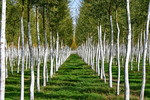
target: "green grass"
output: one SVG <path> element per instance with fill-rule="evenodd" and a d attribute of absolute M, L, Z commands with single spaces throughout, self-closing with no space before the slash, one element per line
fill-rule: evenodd
<path fill-rule="evenodd" d="M 124 98 L 124 68 L 121 68 L 121 76 L 120 95 L 116 97 L 116 92 L 117 72 L 117 66 L 113 65 L 113 88 L 109 88 L 108 79 L 108 63 L 105 63 L 105 70 L 107 79 L 107 83 L 105 84 L 104 85 L 104 81 L 99 79 L 99 77 L 95 72 L 91 70 L 91 67 L 84 63 L 81 59 L 81 58 L 74 54 L 70 56 L 67 60 L 60 68 L 58 72 L 54 75 L 52 79 L 51 79 L 47 82 L 47 86 L 45 87 L 42 86 L 43 79 L 42 78 L 42 69 L 43 65 L 41 63 L 41 73 L 40 77 L 41 87 L 41 91 L 39 94 L 36 90 L 36 80 L 35 83 L 35 100 L 86 100 L 123 100 Z M 21 88 L 20 90 L 21 81 L 20 76 L 21 78 L 21 74 L 17 74 L 16 68 L 14 65 L 14 73 L 12 76 L 9 67 L 9 76 L 7 80 L 6 78 L 6 92 L 5 96 L 6 100 L 19 100 L 20 98 L 20 94 Z M 140 72 L 137 72 L 137 66 L 135 62 L 134 63 L 134 70 L 131 72 L 130 70 L 129 76 L 130 78 L 131 100 L 138 100 L 139 98 L 141 86 L 142 74 L 142 69 L 141 67 Z M 25 70 L 25 100 L 29 100 L 30 94 L 29 95 L 30 79 L 30 70 Z M 147 68 L 147 78 L 145 94 L 145 99 L 150 99 L 150 69 L 148 65 Z M 35 69 L 35 80 L 36 78 L 36 67 Z M 48 68 L 50 65 L 50 63 L 48 63 Z"/>

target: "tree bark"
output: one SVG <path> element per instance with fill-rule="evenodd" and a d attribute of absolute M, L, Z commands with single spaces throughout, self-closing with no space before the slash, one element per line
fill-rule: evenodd
<path fill-rule="evenodd" d="M 30 100 L 34 100 L 34 84 L 35 80 L 34 73 L 33 58 L 32 44 L 31 36 L 30 27 L 30 0 L 28 0 L 28 33 L 29 43 L 30 57 L 30 61 L 31 67 L 30 68 L 31 74 L 31 78 L 30 91 Z"/>
<path fill-rule="evenodd" d="M 56 73 L 58 70 L 58 58 L 59 46 L 59 37 L 57 32 L 57 36 L 56 47 Z"/>
<path fill-rule="evenodd" d="M 21 74 L 21 100 L 24 100 L 24 27 L 23 23 L 24 9 L 24 0 L 22 0 L 22 9 L 21 22 L 21 36 L 22 44 L 21 48 L 22 46 L 21 50 L 22 52 L 21 53 L 22 57 L 22 61 Z M 19 72 L 19 71 L 20 70 L 16 71 Z M 19 66 L 18 67 L 19 69 Z"/>
<path fill-rule="evenodd" d="M 6 57 L 5 52 L 5 36 L 6 22 L 6 0 L 2 0 L 2 6 L 1 21 L 1 27 L 0 42 L 0 60 L 1 74 L 0 89 L 0 96 L 1 100 L 4 100 L 5 96 L 5 55 Z"/>
<path fill-rule="evenodd" d="M 45 13 L 44 8 L 43 6 L 43 26 L 45 39 L 45 43 L 44 54 L 44 60 L 43 73 L 43 86 L 46 86 L 46 74 L 45 76 L 46 72 L 46 68 L 47 58 L 47 39 L 46 35 L 45 22 L 45 15 L 44 11 Z"/>
<path fill-rule="evenodd" d="M 104 55 L 104 61 L 105 59 L 105 42 L 106 38 L 105 40 L 106 35 L 105 31 L 104 33 L 103 43 Z"/>
<path fill-rule="evenodd" d="M 55 39 L 53 35 L 53 51 L 54 55 L 53 58 L 55 62 Z M 53 63 L 54 69 L 54 75 L 56 71 L 56 65 L 57 64 Z"/>
<path fill-rule="evenodd" d="M 11 52 L 10 54 L 11 60 L 10 60 L 11 72 L 13 76 L 13 43 L 12 41 L 11 49 L 10 53 Z"/>
<path fill-rule="evenodd" d="M 39 30 L 39 24 L 38 19 L 39 21 L 38 10 L 38 6 L 36 6 L 36 21 L 37 35 L 38 49 L 38 55 L 37 68 L 37 91 L 40 92 L 40 43 Z"/>
<path fill-rule="evenodd" d="M 20 36 L 19 34 L 18 45 L 18 64 L 17 73 L 19 73 L 20 60 Z M 24 15 L 20 16 L 23 17 L 23 16 Z M 22 24 L 22 23 L 21 22 L 21 24 Z M 22 30 L 21 29 L 21 31 L 22 31 Z"/>
<path fill-rule="evenodd" d="M 117 54 L 118 68 L 118 75 L 117 88 L 117 95 L 119 95 L 119 91 L 120 79 L 120 60 L 119 53 L 120 55 L 119 46 L 119 39 L 120 31 L 119 27 L 118 22 L 116 23 L 118 31 L 117 40 Z"/>
<path fill-rule="evenodd" d="M 125 80 L 125 100 L 129 100 L 130 98 L 130 94 L 129 81 L 129 77 L 128 73 L 129 75 L 128 71 L 129 59 L 131 51 L 131 25 L 130 12 L 130 8 L 129 4 L 130 0 L 126 0 L 127 6 L 127 12 L 128 26 L 128 34 L 127 47 L 126 58 L 124 70 L 125 74 L 124 72 L 125 76 L 124 74 Z"/>
<path fill-rule="evenodd" d="M 111 28 L 111 43 L 110 52 L 110 56 L 109 69 L 109 86 L 112 87 L 112 68 L 113 54 L 113 27 L 112 16 L 110 14 L 110 18 Z"/>
<path fill-rule="evenodd" d="M 117 87 L 117 95 L 119 95 L 119 91 L 120 79 L 120 56 L 119 58 L 120 54 L 120 50 L 118 49 L 120 49 L 119 45 L 119 41 L 120 31 L 118 23 L 117 9 L 117 4 L 116 6 L 116 24 L 118 32 L 117 37 L 117 56 L 118 70 L 118 74 Z"/>
<path fill-rule="evenodd" d="M 147 19 L 146 32 L 146 37 L 144 41 L 144 45 L 143 58 L 143 71 L 142 78 L 143 76 L 142 83 L 141 92 L 140 96 L 140 100 L 144 100 L 144 93 L 146 81 L 146 59 L 147 49 L 147 45 L 149 34 L 149 28 L 150 14 L 150 0 L 149 2 L 148 15 Z"/>
<path fill-rule="evenodd" d="M 4 69 L 6 69 L 5 73 L 5 77 L 8 78 L 8 74 L 7 61 L 8 57 L 7 54 L 8 56 L 7 52 L 8 54 L 7 49 L 7 42 L 5 37 L 5 64 L 6 68 Z"/>
<path fill-rule="evenodd" d="M 104 55 L 103 51 L 102 38 L 102 33 L 101 24 L 99 28 L 100 29 L 99 34 L 100 34 L 99 37 L 100 44 L 101 58 L 101 66 L 102 72 L 101 72 L 104 78 L 104 83 L 106 83 L 106 80 L 104 66 Z"/>
<path fill-rule="evenodd" d="M 141 31 L 141 36 L 139 48 L 138 59 L 138 71 L 139 73 L 140 65 L 141 56 L 142 46 L 142 33 Z"/>

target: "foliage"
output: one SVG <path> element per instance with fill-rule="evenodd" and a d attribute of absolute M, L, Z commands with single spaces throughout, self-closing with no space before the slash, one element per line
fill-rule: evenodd
<path fill-rule="evenodd" d="M 126 5 L 126 1 L 124 0 L 83 0 L 82 5 L 80 9 L 80 13 L 78 17 L 79 17 L 77 21 L 76 32 L 77 36 L 76 34 L 77 43 L 80 44 L 86 40 L 87 38 L 88 37 L 93 36 L 93 40 L 97 42 L 98 38 L 97 33 L 98 35 L 97 29 L 97 25 L 99 25 L 99 22 L 102 26 L 103 35 L 105 31 L 106 33 L 106 40 L 109 41 L 110 41 L 110 29 L 110 20 L 109 22 L 110 12 L 111 14 L 113 19 L 114 35 L 114 41 L 116 42 L 117 35 L 116 18 L 116 9 L 117 11 L 118 22 L 120 29 L 121 33 L 120 34 L 120 42 L 122 42 L 124 36 L 125 39 L 127 35 L 127 22 Z M 132 35 L 134 32 L 134 37 L 136 41 L 133 42 L 137 43 L 137 39 L 140 35 L 139 33 L 145 29 L 146 19 L 147 19 L 148 3 L 150 1 L 146 0 L 130 0 L 131 21 L 132 25 Z"/>
<path fill-rule="evenodd" d="M 45 12 L 46 20 L 46 26 L 47 38 L 49 42 L 50 40 L 49 36 L 50 34 L 48 33 L 52 32 L 54 37 L 56 38 L 56 34 L 58 31 L 60 38 L 60 42 L 63 38 L 64 44 L 71 46 L 71 43 L 73 35 L 73 22 L 70 14 L 70 10 L 68 6 L 69 1 L 67 0 L 30 0 L 31 16 L 31 32 L 32 40 L 34 45 L 37 45 L 36 26 L 36 7 L 37 5 L 40 9 L 39 10 L 40 14 L 39 12 L 40 33 L 40 39 L 43 44 L 45 40 L 44 39 L 43 22 L 42 15 L 43 7 L 45 7 L 46 14 Z M 22 0 L 7 0 L 7 9 L 6 34 L 7 43 L 10 45 L 13 42 L 17 47 L 18 39 L 18 38 L 21 34 L 21 29 L 20 22 L 21 18 Z M 26 44 L 28 40 L 27 35 L 27 0 L 23 0 L 25 1 L 25 7 L 24 5 L 25 10 L 24 15 L 24 24 L 25 42 Z M 0 10 L 1 10 L 1 6 L 0 5 Z M 1 12 L 0 11 L 0 16 L 1 14 Z M 1 5 L 1 0 L 0 3 Z"/>

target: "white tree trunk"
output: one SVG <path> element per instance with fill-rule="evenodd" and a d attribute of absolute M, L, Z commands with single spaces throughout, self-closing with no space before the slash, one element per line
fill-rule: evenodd
<path fill-rule="evenodd" d="M 46 30 L 44 30 L 45 38 L 45 43 L 44 56 L 44 60 L 43 73 L 43 86 L 46 86 L 46 74 L 45 76 L 46 72 L 46 68 L 47 58 L 47 43 L 46 34 Z"/>
<path fill-rule="evenodd" d="M 8 78 L 8 74 L 7 61 L 8 58 L 7 53 L 7 42 L 5 38 L 5 59 L 6 71 L 5 70 L 6 74 L 5 72 L 5 77 Z"/>
<path fill-rule="evenodd" d="M 109 69 L 109 86 L 112 87 L 112 67 L 113 53 L 113 27 L 112 16 L 110 14 L 110 18 L 111 28 L 111 43 L 110 52 L 110 56 Z"/>
<path fill-rule="evenodd" d="M 137 54 L 138 66 L 138 71 L 139 69 L 139 65 L 140 53 L 140 47 L 139 43 L 140 45 L 139 41 L 139 37 L 138 39 L 137 48 L 138 52 L 137 50 L 138 54 Z"/>
<path fill-rule="evenodd" d="M 31 37 L 30 26 L 30 0 L 28 0 L 28 33 L 29 43 L 30 57 L 30 64 L 31 64 L 30 68 L 31 74 L 31 78 L 30 91 L 30 100 L 34 100 L 34 85 L 35 81 L 34 72 L 33 60 L 33 56 L 32 43 Z"/>
<path fill-rule="evenodd" d="M 126 1 L 127 5 L 127 11 L 128 25 L 128 34 L 127 47 L 126 58 L 124 71 L 125 73 L 124 77 L 125 75 L 125 100 L 129 100 L 130 98 L 130 94 L 129 81 L 129 77 L 128 73 L 129 75 L 128 71 L 129 59 L 131 51 L 131 24 L 130 13 L 130 9 L 129 4 L 130 0 L 128 0 Z"/>
<path fill-rule="evenodd" d="M 119 46 L 119 39 L 120 31 L 119 27 L 118 22 L 116 23 L 118 32 L 117 37 L 117 54 L 118 68 L 118 75 L 117 88 L 117 95 L 119 95 L 119 91 L 120 79 L 120 62 L 119 53 L 120 55 Z"/>
<path fill-rule="evenodd" d="M 51 66 L 50 75 L 51 79 L 53 75 L 53 63 L 54 59 L 53 61 L 53 56 L 51 56 Z"/>
<path fill-rule="evenodd" d="M 36 12 L 37 22 L 36 20 L 37 24 L 36 23 L 37 27 L 36 25 L 37 30 L 37 34 L 38 48 L 38 55 L 37 68 L 37 91 L 40 92 L 40 41 L 39 32 L 39 28 L 38 15 L 38 6 L 36 6 Z"/>
<path fill-rule="evenodd" d="M 94 68 L 95 56 L 95 49 L 93 44 L 93 53 L 92 66 L 93 70 L 96 70 Z"/>
<path fill-rule="evenodd" d="M 150 14 L 150 2 L 149 0 L 149 4 L 148 15 L 147 19 L 146 32 L 146 39 L 144 41 L 144 46 L 143 59 L 143 71 L 142 78 L 143 76 L 142 83 L 141 92 L 140 96 L 140 100 L 144 100 L 144 93 L 146 81 L 146 57 L 147 49 L 147 45 L 149 34 L 149 28 Z"/>
<path fill-rule="evenodd" d="M 145 31 L 144 29 L 143 34 L 144 42 L 145 44 L 145 37 L 146 39 Z M 143 51 L 144 53 L 144 50 Z"/>
<path fill-rule="evenodd" d="M 104 78 L 104 83 L 106 83 L 106 80 L 104 66 L 104 55 L 103 51 L 102 38 L 102 33 L 101 24 L 100 26 L 100 30 L 99 33 L 100 31 L 99 35 L 100 33 L 99 37 L 100 41 L 99 39 L 100 43 L 100 47 L 101 55 L 101 67 L 102 71 L 101 72 Z"/>
<path fill-rule="evenodd" d="M 13 76 L 13 43 L 12 41 L 11 49 L 10 53 L 11 52 L 10 54 L 11 60 L 10 60 L 11 72 Z"/>
<path fill-rule="evenodd" d="M 98 46 L 97 44 L 96 53 L 96 73 L 98 73 Z M 86 58 L 86 57 L 85 56 L 85 58 Z M 86 63 L 86 60 L 85 61 Z"/>
<path fill-rule="evenodd" d="M 19 73 L 20 60 L 20 37 L 19 35 L 18 44 L 18 64 L 17 73 Z"/>
<path fill-rule="evenodd" d="M 22 46 L 21 46 L 22 47 L 21 50 L 22 52 L 21 52 L 21 55 L 22 55 L 22 67 L 21 67 L 21 100 L 24 100 L 24 25 L 23 25 L 23 14 L 24 14 L 24 0 L 23 0 L 23 5 L 22 5 L 23 7 L 22 7 L 22 16 L 21 16 L 21 40 L 22 40 Z M 18 69 L 17 72 L 19 72 L 19 65 L 18 65 Z M 18 60 L 19 60 L 19 57 L 18 57 Z M 20 37 L 19 38 L 20 39 Z M 18 45 L 19 46 L 19 45 Z M 19 47 L 18 48 L 19 48 Z M 19 49 L 18 49 L 19 50 Z M 19 61 L 18 61 L 19 62 Z"/>
<path fill-rule="evenodd" d="M 106 33 L 104 33 L 103 45 L 104 51 L 104 61 L 105 59 L 105 41 Z"/>
<path fill-rule="evenodd" d="M 55 61 L 55 54 L 56 56 L 55 51 L 55 38 L 53 36 L 53 52 L 54 56 L 53 57 L 54 61 L 53 62 Z M 54 75 L 56 71 L 56 65 L 57 64 L 53 63 L 54 69 Z"/>
<path fill-rule="evenodd" d="M 6 0 L 2 0 L 2 6 L 1 21 L 1 28 L 0 41 L 1 45 L 0 46 L 0 60 L 1 74 L 0 89 L 0 99 L 3 100 L 4 100 L 5 96 L 5 35 L 6 21 Z"/>
<path fill-rule="evenodd" d="M 100 70 L 99 65 L 100 55 L 101 53 L 99 49 L 100 49 L 100 41 L 99 36 L 100 38 L 99 34 L 100 36 L 100 30 L 99 26 L 97 27 L 98 31 L 98 40 L 97 53 L 98 58 L 97 59 L 97 65 L 98 77 L 100 74 Z M 103 78 L 101 74 L 100 79 L 102 79 Z M 88 54 L 87 53 L 87 55 L 88 55 Z"/>
<path fill-rule="evenodd" d="M 138 72 L 140 68 L 140 66 L 141 55 L 142 47 L 142 33 L 141 31 L 141 36 L 139 49 L 138 58 Z"/>
<path fill-rule="evenodd" d="M 48 67 L 47 67 L 47 63 L 46 63 L 46 82 L 48 82 Z M 46 62 L 48 61 L 46 60 Z M 48 51 L 47 51 L 48 52 Z M 47 54 L 48 54 L 48 53 Z M 47 57 L 47 56 L 46 56 Z"/>
<path fill-rule="evenodd" d="M 59 50 L 58 52 L 59 48 L 59 37 L 57 32 L 57 36 L 56 47 L 56 71 L 58 71 L 58 54 Z"/>
<path fill-rule="evenodd" d="M 99 65 L 100 55 L 99 44 L 98 46 L 98 63 L 97 61 L 98 64 L 97 69 L 98 67 L 97 71 L 98 69 L 98 77 L 100 74 L 100 69 Z M 101 79 L 102 79 L 102 78 L 101 77 Z"/>
<path fill-rule="evenodd" d="M 44 55 L 44 60 L 43 73 L 43 86 L 46 86 L 46 76 L 45 73 L 46 75 L 46 71 L 47 59 L 47 38 L 46 34 L 45 21 L 45 10 L 43 6 L 43 24 L 44 34 L 45 42 Z"/>

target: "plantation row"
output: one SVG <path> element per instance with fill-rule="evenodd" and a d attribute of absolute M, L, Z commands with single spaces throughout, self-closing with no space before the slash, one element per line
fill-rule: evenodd
<path fill-rule="evenodd" d="M 8 70 L 10 64 L 11 70 L 11 75 L 13 75 L 16 68 L 12 68 L 16 66 L 17 66 L 17 73 L 21 73 L 21 90 L 20 100 L 24 100 L 24 68 L 26 71 L 29 67 L 30 69 L 31 78 L 30 91 L 30 100 L 34 100 L 35 77 L 35 73 L 34 71 L 36 65 L 37 69 L 37 79 L 36 83 L 37 87 L 37 91 L 40 92 L 40 64 L 43 63 L 43 86 L 46 86 L 46 82 L 48 81 L 48 78 L 52 78 L 54 74 L 70 55 L 71 51 L 71 49 L 67 46 L 66 45 L 66 40 L 62 38 L 65 37 L 69 34 L 73 32 L 72 28 L 72 21 L 71 17 L 69 13 L 68 2 L 69 4 L 68 0 L 62 0 L 58 2 L 57 1 L 33 0 L 7 0 L 8 5 L 6 8 L 6 0 L 1 0 L 3 1 L 0 1 L 1 6 L 0 9 L 2 9 L 1 18 L 1 37 L 0 41 L 1 47 L 0 54 L 1 64 L 0 99 L 0 100 L 4 100 L 5 98 L 5 78 L 6 78 L 10 77 L 8 76 L 10 71 Z M 49 61 L 50 59 L 51 65 L 47 66 L 47 61 Z M 66 19 L 69 23 L 63 24 Z M 63 29 L 59 30 L 57 29 L 61 27 L 63 27 Z M 70 40 L 69 36 L 67 40 L 69 41 Z M 66 2 L 63 4 L 62 6 L 62 2 Z M 49 17 L 53 15 L 53 18 Z M 16 37 L 19 39 L 13 39 Z M 20 46 L 20 41 L 21 43 L 21 49 Z M 41 45 L 44 41 L 44 46 L 43 44 Z M 18 40 L 18 44 L 17 46 L 17 41 Z M 6 19 L 10 19 L 6 21 Z M 70 37 L 72 38 L 71 34 Z M 49 66 L 50 68 L 48 71 Z M 8 10 L 7 12 L 5 11 Z M 61 40 L 61 45 L 60 43 Z M 65 44 L 62 43 L 64 42 Z"/>
<path fill-rule="evenodd" d="M 64 57 L 66 58 L 70 55 L 71 51 L 71 49 L 67 46 L 63 46 L 63 44 L 62 42 L 60 46 L 58 43 L 59 42 L 56 42 L 57 44 L 55 48 L 55 39 L 53 36 L 53 44 L 49 45 L 53 47 L 49 47 L 47 43 L 46 51 L 43 49 L 45 49 L 43 43 L 40 47 L 40 51 L 39 52 L 37 47 L 33 47 L 33 66 L 38 65 L 38 64 L 39 63 L 44 62 L 45 51 L 46 53 L 46 61 L 49 60 L 51 60 L 51 56 L 53 60 L 55 57 L 56 59 L 56 54 L 58 57 L 57 56 L 58 60 L 58 61 L 55 62 L 59 62 L 58 66 L 62 65 L 62 63 L 67 59 L 61 58 L 60 60 L 60 57 Z M 19 66 L 20 68 L 21 58 L 21 50 L 19 42 L 20 44 L 20 39 L 19 37 L 18 43 L 18 47 L 14 46 L 13 43 L 9 47 L 5 46 L 6 52 L 6 65 L 9 65 L 8 64 L 8 62 L 11 68 L 11 73 L 13 76 L 13 66 L 17 65 L 17 72 L 18 74 L 20 70 Z M 24 52 L 25 60 L 25 69 L 28 70 L 26 69 L 30 68 L 30 53 L 28 43 L 27 43 L 25 47 L 25 54 Z M 6 78 L 8 78 L 8 73 L 7 66 L 6 66 L 6 74 Z M 38 63 L 38 60 L 38 55 L 40 59 L 40 61 Z M 53 61 L 54 63 L 54 60 Z M 58 71 L 58 68 L 57 69 Z M 56 69 L 55 70 L 56 72 Z"/>
<path fill-rule="evenodd" d="M 53 77 L 53 74 L 58 71 L 59 67 L 63 64 L 70 55 L 71 54 L 71 50 L 68 46 L 64 46 L 62 42 L 60 46 L 59 43 L 59 37 L 57 34 L 57 39 L 55 44 L 55 39 L 53 36 L 53 42 L 52 44 L 52 39 L 50 35 L 51 42 L 50 43 L 50 48 L 47 43 L 46 50 L 45 48 L 42 44 L 40 47 L 41 48 L 34 47 L 32 48 L 33 52 L 32 51 L 33 56 L 32 61 L 33 65 L 32 66 L 37 66 L 37 81 L 36 85 L 37 87 L 37 91 L 40 92 L 40 64 L 43 63 L 44 63 L 43 70 L 43 86 L 46 86 L 46 82 L 48 82 L 48 79 Z M 20 42 L 20 38 L 18 41 L 18 48 L 14 47 L 12 42 L 12 45 L 9 47 L 5 46 L 6 52 L 5 51 L 6 57 L 6 70 L 5 75 L 6 73 L 6 78 L 10 78 L 8 76 L 8 65 L 10 65 L 11 69 L 11 75 L 13 75 L 13 66 L 17 66 L 17 73 L 20 73 L 20 69 L 21 70 L 21 74 L 24 69 L 20 68 L 21 58 L 22 57 L 21 53 Z M 31 68 L 31 61 L 30 63 L 31 58 L 28 44 L 26 44 L 24 55 L 24 59 L 23 59 L 25 63 L 24 62 L 25 70 L 26 70 Z M 51 63 L 51 65 L 49 66 L 47 66 L 47 62 L 50 61 Z M 23 86 L 21 89 L 23 93 L 24 91 Z M 48 67 L 50 67 L 50 70 L 48 70 Z M 22 81 L 24 80 L 24 77 L 20 77 L 23 78 Z M 56 44 L 56 48 L 55 46 Z M 35 77 L 34 75 L 33 77 Z"/>
<path fill-rule="evenodd" d="M 109 87 L 111 88 L 113 87 L 112 82 L 113 78 L 112 77 L 112 63 L 117 63 L 118 67 L 118 71 L 117 90 L 117 95 L 119 95 L 120 79 L 120 58 L 122 61 L 122 65 L 124 68 L 124 76 L 125 82 L 124 80 L 125 94 L 125 100 L 129 100 L 130 98 L 130 93 L 129 74 L 129 62 L 131 62 L 131 72 L 133 69 L 133 60 L 135 59 L 137 63 L 138 73 L 140 69 L 140 62 L 142 58 L 142 78 L 141 87 L 140 100 L 144 100 L 144 95 L 146 80 L 146 61 L 149 60 L 150 62 L 150 45 L 148 41 L 149 37 L 149 31 L 150 11 L 150 1 L 149 4 L 148 13 L 146 25 L 146 34 L 144 30 L 143 33 L 142 32 L 140 40 L 138 38 L 136 46 L 135 44 L 134 46 L 134 41 L 133 37 L 131 42 L 131 23 L 130 12 L 130 8 L 129 4 L 130 0 L 127 0 L 126 5 L 127 3 L 127 12 L 128 30 L 127 43 L 125 47 L 124 40 L 124 38 L 121 46 L 119 45 L 120 41 L 120 30 L 119 25 L 117 19 L 117 14 L 116 12 L 116 17 L 117 35 L 117 41 L 116 45 L 113 44 L 114 38 L 113 40 L 114 35 L 113 22 L 111 13 L 111 9 L 110 12 L 110 16 L 109 14 L 110 19 L 111 33 L 111 39 L 110 44 L 106 42 L 105 38 L 105 34 L 104 32 L 104 37 L 102 41 L 102 28 L 101 23 L 97 23 L 100 24 L 97 26 L 98 36 L 98 41 L 97 46 L 95 46 L 91 35 L 91 38 L 88 37 L 87 41 L 80 46 L 77 51 L 81 58 L 89 65 L 91 65 L 91 68 L 97 72 L 98 76 L 100 76 L 101 79 L 104 79 L 104 83 L 106 83 L 106 81 L 105 68 L 104 63 L 105 59 L 108 63 L 109 61 Z M 96 67 L 94 67 L 95 57 L 96 59 Z M 101 59 L 101 68 L 100 70 L 99 62 Z M 142 33 L 143 35 L 144 33 L 143 39 L 142 37 Z M 115 58 L 118 60 L 113 60 Z M 110 6 L 111 8 L 111 3 Z"/>

